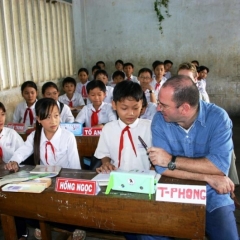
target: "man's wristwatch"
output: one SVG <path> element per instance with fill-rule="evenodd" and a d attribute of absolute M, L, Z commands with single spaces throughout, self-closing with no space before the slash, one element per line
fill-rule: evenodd
<path fill-rule="evenodd" d="M 149 90 L 150 95 L 152 93 L 154 93 L 154 90 Z"/>
<path fill-rule="evenodd" d="M 177 157 L 178 156 L 172 156 L 172 158 L 170 162 L 168 164 L 168 169 L 174 171 L 172 170 L 176 169 L 176 165 L 175 161 Z"/>

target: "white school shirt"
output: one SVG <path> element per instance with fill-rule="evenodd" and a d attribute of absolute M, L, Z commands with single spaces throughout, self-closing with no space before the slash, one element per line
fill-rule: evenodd
<path fill-rule="evenodd" d="M 171 72 L 169 71 L 167 72 L 165 72 L 164 77 L 168 78 L 167 79 L 171 78 Z"/>
<path fill-rule="evenodd" d="M 150 84 L 153 88 L 156 98 L 157 100 L 158 98 L 158 96 L 160 89 L 162 86 L 167 80 L 167 78 L 163 76 L 161 80 L 160 84 L 156 89 L 156 86 L 157 82 L 155 78 L 154 78 Z"/>
<path fill-rule="evenodd" d="M 138 78 L 135 76 L 131 75 L 130 80 L 131 81 L 139 83 Z M 128 80 L 128 78 L 126 76 L 124 80 Z"/>
<path fill-rule="evenodd" d="M 88 80 L 85 84 L 80 83 L 82 82 L 78 82 L 76 86 L 76 91 L 77 93 L 82 94 L 82 89 L 83 85 L 86 87 L 89 82 Z M 87 99 L 88 98 L 83 96 L 82 95 L 83 99 Z M 87 89 L 86 92 L 87 94 Z"/>
<path fill-rule="evenodd" d="M 66 94 L 60 95 L 62 96 L 59 96 L 58 100 L 63 103 L 69 106 L 69 102 L 72 101 L 73 107 L 78 107 L 84 105 L 85 105 L 82 95 L 80 93 L 74 92 L 72 99 L 69 99 Z"/>
<path fill-rule="evenodd" d="M 74 121 L 74 117 L 72 113 L 70 108 L 65 103 L 64 105 L 62 109 L 62 111 L 61 109 L 59 101 L 57 101 L 57 105 L 58 105 L 60 111 L 61 111 L 60 116 L 60 122 L 65 123 L 73 123 Z"/>
<path fill-rule="evenodd" d="M 157 111 L 157 104 L 155 103 L 149 102 L 147 106 L 144 114 L 139 117 L 142 119 L 147 119 L 152 120 L 154 116 Z"/>
<path fill-rule="evenodd" d="M 19 103 L 15 109 L 13 116 L 13 122 L 16 123 L 23 123 L 24 117 L 25 112 L 28 107 L 25 101 L 24 101 L 20 103 Z M 31 125 L 30 122 L 29 113 L 27 114 L 25 124 L 26 126 L 30 126 L 34 125 L 36 123 L 36 119 L 35 106 L 37 99 L 35 102 L 30 108 L 32 110 L 33 116 L 33 124 Z"/>
<path fill-rule="evenodd" d="M 45 146 L 48 141 L 46 137 L 43 128 L 41 133 L 40 148 L 40 165 L 56 165 L 60 166 L 63 168 L 81 169 L 76 140 L 74 134 L 66 130 L 59 127 L 50 141 L 54 148 L 54 155 L 50 146 L 47 146 L 48 164 L 47 163 L 45 157 Z M 32 154 L 34 150 L 33 143 L 34 145 L 34 140 L 35 130 L 27 138 L 27 139 L 23 145 L 15 151 L 14 155 L 11 157 L 10 161 L 15 161 L 19 164 Z"/>
<path fill-rule="evenodd" d="M 116 113 L 115 112 L 112 108 L 112 105 L 104 102 L 102 102 L 102 105 L 98 108 L 102 110 L 98 113 L 98 124 L 100 124 L 104 123 L 104 124 L 117 119 Z M 74 122 L 85 123 L 86 128 L 87 127 L 91 127 L 91 121 L 92 111 L 96 111 L 92 104 L 92 103 L 85 105 L 82 109 L 78 114 Z"/>
<path fill-rule="evenodd" d="M 202 79 L 197 81 L 197 85 L 200 95 L 200 99 L 202 99 L 204 101 L 209 103 L 210 101 L 208 94 L 206 90 L 206 83 L 205 79 Z"/>
<path fill-rule="evenodd" d="M 0 134 L 0 147 L 2 148 L 3 156 L 2 160 L 6 163 L 9 162 L 9 161 L 13 154 L 18 148 L 24 144 L 24 142 L 21 136 L 14 130 L 10 128 L 4 127 L 3 127 L 2 131 Z"/>
<path fill-rule="evenodd" d="M 106 97 L 104 98 L 104 102 L 108 103 L 112 103 L 113 97 L 113 92 L 114 88 L 111 86 L 106 86 Z"/>
<path fill-rule="evenodd" d="M 147 119 L 138 119 L 134 123 L 129 125 L 132 138 L 134 145 L 136 150 L 137 156 L 136 156 L 131 143 L 128 136 L 128 134 L 126 131 L 124 134 L 123 148 L 121 152 L 121 158 L 120 169 L 126 171 L 135 170 L 139 170 L 141 171 L 150 169 L 150 161 L 147 154 L 145 149 L 142 145 L 138 138 L 139 136 L 144 140 L 148 147 L 152 146 L 151 127 L 151 121 Z M 108 156 L 111 160 L 111 162 L 117 169 L 119 161 L 118 158 L 119 150 L 120 138 L 122 131 L 127 125 L 119 119 L 108 123 L 103 127 L 100 137 L 97 148 L 94 155 L 97 158 L 101 159 Z"/>

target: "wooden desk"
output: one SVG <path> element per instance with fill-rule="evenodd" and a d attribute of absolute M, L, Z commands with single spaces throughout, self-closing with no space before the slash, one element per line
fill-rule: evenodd
<path fill-rule="evenodd" d="M 48 225 L 44 221 L 50 221 L 70 224 L 98 229 L 103 229 L 113 231 L 148 234 L 171 236 L 175 237 L 193 239 L 204 239 L 205 231 L 205 206 L 198 204 L 190 204 L 163 202 L 155 202 L 155 195 L 150 201 L 147 194 L 123 193 L 115 191 L 111 191 L 110 196 L 100 192 L 97 196 L 91 196 L 54 192 L 55 180 L 52 185 L 42 193 L 38 194 L 26 193 L 13 193 L 0 191 L 0 211 L 4 235 L 5 239 L 12 240 L 16 240 L 16 231 L 14 223 L 14 216 L 20 216 L 39 220 L 43 239 L 51 239 Z M 86 178 L 90 179 L 96 174 L 93 172 L 63 169 L 60 176 L 74 178 Z M 197 184 L 197 182 L 191 181 L 185 181 L 177 179 L 165 178 L 160 179 L 164 182 L 184 184 Z M 0 174 L 3 175 L 7 172 L 0 168 Z M 27 166 L 27 170 L 33 167 Z"/>

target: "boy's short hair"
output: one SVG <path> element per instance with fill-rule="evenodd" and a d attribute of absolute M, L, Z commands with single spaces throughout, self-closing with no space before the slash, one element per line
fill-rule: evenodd
<path fill-rule="evenodd" d="M 123 68 L 127 66 L 132 66 L 130 67 L 134 68 L 134 65 L 132 63 L 128 62 L 123 64 Z"/>
<path fill-rule="evenodd" d="M 191 63 L 196 63 L 197 65 L 198 66 L 199 66 L 199 62 L 196 60 L 192 60 Z"/>
<path fill-rule="evenodd" d="M 120 101 L 127 98 L 132 98 L 136 100 L 138 102 L 139 100 L 143 100 L 143 91 L 139 83 L 131 81 L 125 80 L 115 85 L 113 92 L 113 100 L 116 104 L 119 100 Z"/>
<path fill-rule="evenodd" d="M 30 87 L 35 89 L 37 92 L 37 86 L 35 82 L 31 81 L 25 81 L 21 86 L 21 92 L 23 92 L 26 87 Z"/>
<path fill-rule="evenodd" d="M 96 71 L 94 75 L 94 76 L 95 81 L 98 74 L 102 74 L 105 75 L 108 79 L 108 74 L 104 69 L 100 69 Z"/>
<path fill-rule="evenodd" d="M 155 60 L 152 64 L 152 68 L 154 69 L 154 66 L 162 61 L 158 60 Z"/>
<path fill-rule="evenodd" d="M 97 60 L 96 65 L 101 64 L 103 64 L 105 67 L 105 63 L 102 61 L 98 61 Z"/>
<path fill-rule="evenodd" d="M 173 65 L 173 62 L 170 60 L 165 60 L 164 63 L 164 65 L 169 64 Z"/>
<path fill-rule="evenodd" d="M 206 72 L 209 73 L 209 68 L 208 68 L 205 66 L 199 66 L 198 69 L 198 73 L 204 70 L 208 71 Z"/>
<path fill-rule="evenodd" d="M 96 88 L 98 88 L 103 92 L 105 93 L 106 91 L 106 87 L 104 83 L 100 80 L 93 80 L 89 82 L 86 87 L 87 92 L 89 95 L 90 90 L 92 90 Z"/>
<path fill-rule="evenodd" d="M 155 70 L 158 66 L 163 65 L 164 67 L 164 63 L 160 61 L 155 61 L 155 64 L 153 64 L 153 70 Z"/>
<path fill-rule="evenodd" d="M 84 72 L 88 75 L 89 75 L 89 73 L 87 69 L 85 68 L 80 68 L 78 71 L 78 76 L 79 74 L 79 73 L 83 71 Z"/>
<path fill-rule="evenodd" d="M 115 67 L 119 62 L 122 66 L 124 64 L 122 60 L 118 59 L 115 63 Z"/>
<path fill-rule="evenodd" d="M 192 72 L 195 78 L 196 76 L 197 78 L 197 70 L 196 66 L 192 63 L 188 62 L 183 62 L 185 63 L 180 64 L 177 71 L 178 72 L 181 70 L 188 70 Z"/>
<path fill-rule="evenodd" d="M 124 72 L 118 70 L 114 72 L 112 76 L 112 79 L 117 78 L 115 77 L 121 76 L 124 80 L 125 76 Z"/>
<path fill-rule="evenodd" d="M 74 78 L 70 77 L 66 77 L 63 81 L 62 83 L 62 87 L 66 86 L 65 85 L 65 84 L 70 83 L 72 83 L 76 88 L 76 80 Z"/>
<path fill-rule="evenodd" d="M 152 79 L 152 71 L 148 68 L 141 68 L 138 73 L 138 78 L 140 75 L 141 74 L 145 72 L 148 72 L 150 75 Z"/>
<path fill-rule="evenodd" d="M 92 72 L 95 70 L 100 70 L 101 69 L 100 66 L 96 65 L 95 64 L 92 68 Z"/>
<path fill-rule="evenodd" d="M 42 85 L 42 94 L 44 95 L 47 88 L 52 87 L 56 89 L 58 91 L 59 91 L 58 86 L 53 82 L 46 82 L 46 83 Z"/>

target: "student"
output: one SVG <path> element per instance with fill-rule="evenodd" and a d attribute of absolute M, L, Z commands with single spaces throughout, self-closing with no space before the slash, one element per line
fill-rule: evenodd
<path fill-rule="evenodd" d="M 227 114 L 223 109 L 213 104 L 199 101 L 199 92 L 196 86 L 190 77 L 179 75 L 166 81 L 160 90 L 159 95 L 159 103 L 158 110 L 153 119 L 151 128 L 153 136 L 153 147 L 148 148 L 149 157 L 157 172 L 162 175 L 177 178 L 202 181 L 207 182 L 207 190 L 206 195 L 207 199 L 206 212 L 206 232 L 209 239 L 225 240 L 228 239 L 234 240 L 239 239 L 234 212 L 235 208 L 229 193 L 234 190 L 234 184 L 227 176 L 230 165 L 232 150 L 233 146 L 232 141 L 232 123 Z M 152 236 L 145 239 L 160 239 L 162 238 Z"/>
<path fill-rule="evenodd" d="M 197 72 L 198 70 L 198 83 L 197 81 L 198 88 L 201 93 L 205 98 L 207 102 L 210 102 L 209 97 L 206 90 L 206 79 L 209 72 L 209 69 L 205 66 L 199 66 Z"/>
<path fill-rule="evenodd" d="M 198 75 L 197 70 L 194 64 L 189 62 L 185 62 L 181 64 L 180 64 L 178 68 L 178 75 L 185 75 L 190 77 L 196 85 L 198 87 L 199 93 L 199 98 L 204 101 L 209 102 L 209 98 L 207 93 L 203 94 L 202 93 L 199 88 L 197 79 Z"/>
<path fill-rule="evenodd" d="M 92 73 L 91 80 L 94 80 L 94 75 L 96 71 L 101 69 L 99 66 L 95 65 L 92 67 Z"/>
<path fill-rule="evenodd" d="M 138 79 L 140 83 L 142 89 L 145 94 L 148 104 L 150 102 L 156 103 L 156 96 L 155 96 L 153 87 L 150 83 L 152 82 L 152 71 L 150 69 L 146 68 L 143 68 L 139 70 L 138 75 Z"/>
<path fill-rule="evenodd" d="M 122 60 L 118 59 L 115 63 L 115 67 L 117 71 L 123 71 L 123 66 L 124 64 Z"/>
<path fill-rule="evenodd" d="M 124 63 L 123 68 L 123 70 L 125 74 L 125 80 L 131 80 L 131 81 L 139 83 L 137 77 L 132 75 L 134 71 L 134 65 L 132 63 L 128 62 L 126 63 Z"/>
<path fill-rule="evenodd" d="M 4 105 L 0 101 L 0 163 L 4 163 L 2 162 L 8 163 L 13 154 L 19 147 L 23 145 L 24 142 L 21 136 L 14 130 L 10 128 L 4 127 L 5 122 L 6 118 L 6 110 Z"/>
<path fill-rule="evenodd" d="M 146 97 L 144 93 L 143 99 L 143 103 L 139 118 L 143 119 L 147 119 L 152 120 L 154 116 L 157 111 L 157 104 L 155 103 L 149 102 L 148 104 Z"/>
<path fill-rule="evenodd" d="M 155 76 L 150 84 L 151 84 L 155 93 L 156 98 L 157 100 L 158 94 L 160 89 L 163 84 L 167 79 L 168 78 L 164 77 L 165 71 L 164 67 L 164 63 L 159 61 L 157 61 L 153 66 L 153 71 Z"/>
<path fill-rule="evenodd" d="M 37 100 L 37 85 L 32 81 L 27 81 L 23 83 L 21 87 L 21 92 L 23 97 L 25 101 L 22 102 L 18 104 L 14 112 L 13 117 L 13 122 L 16 123 L 25 123 L 26 126 L 34 126 L 34 125 L 36 122 L 36 117 L 34 107 L 35 109 L 35 104 Z"/>
<path fill-rule="evenodd" d="M 117 70 L 117 71 L 114 72 L 112 76 L 113 82 L 112 80 L 111 86 L 114 87 L 115 87 L 117 83 L 122 82 L 124 80 L 125 76 L 124 72 L 122 71 Z"/>
<path fill-rule="evenodd" d="M 153 80 L 155 78 L 154 67 L 156 65 L 162 61 L 156 60 L 152 63 L 152 72 Z"/>
<path fill-rule="evenodd" d="M 63 103 L 69 106 L 71 110 L 80 109 L 85 105 L 84 101 L 81 94 L 75 92 L 76 88 L 76 81 L 75 79 L 71 77 L 68 77 L 64 79 L 62 83 L 63 91 L 64 89 L 65 94 L 59 96 L 58 100 Z"/>
<path fill-rule="evenodd" d="M 94 77 L 95 80 L 99 80 L 103 82 L 105 84 L 106 88 L 106 95 L 104 99 L 104 102 L 108 103 L 112 103 L 113 87 L 111 86 L 107 86 L 108 82 L 108 75 L 106 71 L 102 69 L 97 71 L 96 70 Z"/>
<path fill-rule="evenodd" d="M 98 66 L 103 70 L 105 70 L 105 63 L 103 61 L 100 61 L 96 62 L 97 67 Z"/>
<path fill-rule="evenodd" d="M 60 110 L 60 121 L 64 123 L 70 123 L 74 122 L 74 118 L 70 109 L 67 105 L 58 101 L 59 92 L 58 88 L 56 84 L 52 82 L 46 82 L 42 87 L 42 94 L 44 98 L 50 98 L 54 99 L 57 103 L 58 106 Z"/>
<path fill-rule="evenodd" d="M 88 83 L 87 87 L 87 91 L 89 98 L 91 102 L 85 106 L 83 108 L 78 114 L 75 120 L 75 122 L 79 122 L 80 123 L 85 124 L 86 127 L 103 127 L 106 123 L 117 119 L 116 114 L 113 110 L 111 104 L 106 103 L 103 101 L 106 95 L 106 87 L 104 83 L 102 81 L 98 80 L 93 80 Z"/>
<path fill-rule="evenodd" d="M 97 148 L 94 155 L 96 158 L 101 159 L 102 165 L 95 170 L 98 172 L 108 172 L 117 169 L 128 171 L 133 170 L 149 170 L 151 166 L 145 149 L 137 137 L 140 136 L 145 141 L 148 146 L 151 146 L 151 138 L 150 127 L 151 121 L 146 119 L 139 119 L 140 112 L 142 108 L 143 92 L 140 85 L 131 81 L 122 81 L 115 86 L 113 96 L 113 107 L 117 112 L 119 119 L 108 123 L 104 127 L 101 134 Z"/>
<path fill-rule="evenodd" d="M 171 76 L 171 72 L 170 71 L 172 67 L 173 63 L 173 62 L 169 60 L 165 60 L 164 63 L 165 75 L 164 75 L 168 80 Z"/>
<path fill-rule="evenodd" d="M 73 134 L 67 130 L 63 129 L 59 126 L 60 122 L 60 114 L 58 105 L 56 101 L 51 98 L 42 98 L 36 103 L 35 108 L 37 119 L 36 127 L 36 131 L 32 132 L 28 137 L 25 143 L 19 148 L 15 151 L 9 162 L 5 166 L 5 168 L 11 171 L 15 172 L 19 170 L 19 164 L 22 162 L 32 154 L 34 154 L 34 158 L 35 164 L 48 165 L 57 165 L 63 168 L 77 169 L 81 169 L 79 157 L 77 147 L 76 140 Z M 26 233 L 26 228 L 22 229 L 18 229 L 18 236 L 19 238 Z M 18 225 L 21 220 L 17 220 Z M 42 235 L 38 232 L 38 237 Z"/>
<path fill-rule="evenodd" d="M 77 93 L 81 94 L 86 104 L 86 102 L 88 97 L 87 94 L 86 87 L 89 81 L 88 80 L 89 74 L 87 69 L 85 68 L 80 68 L 78 71 L 78 78 L 80 82 L 77 83 L 76 90 Z"/>

